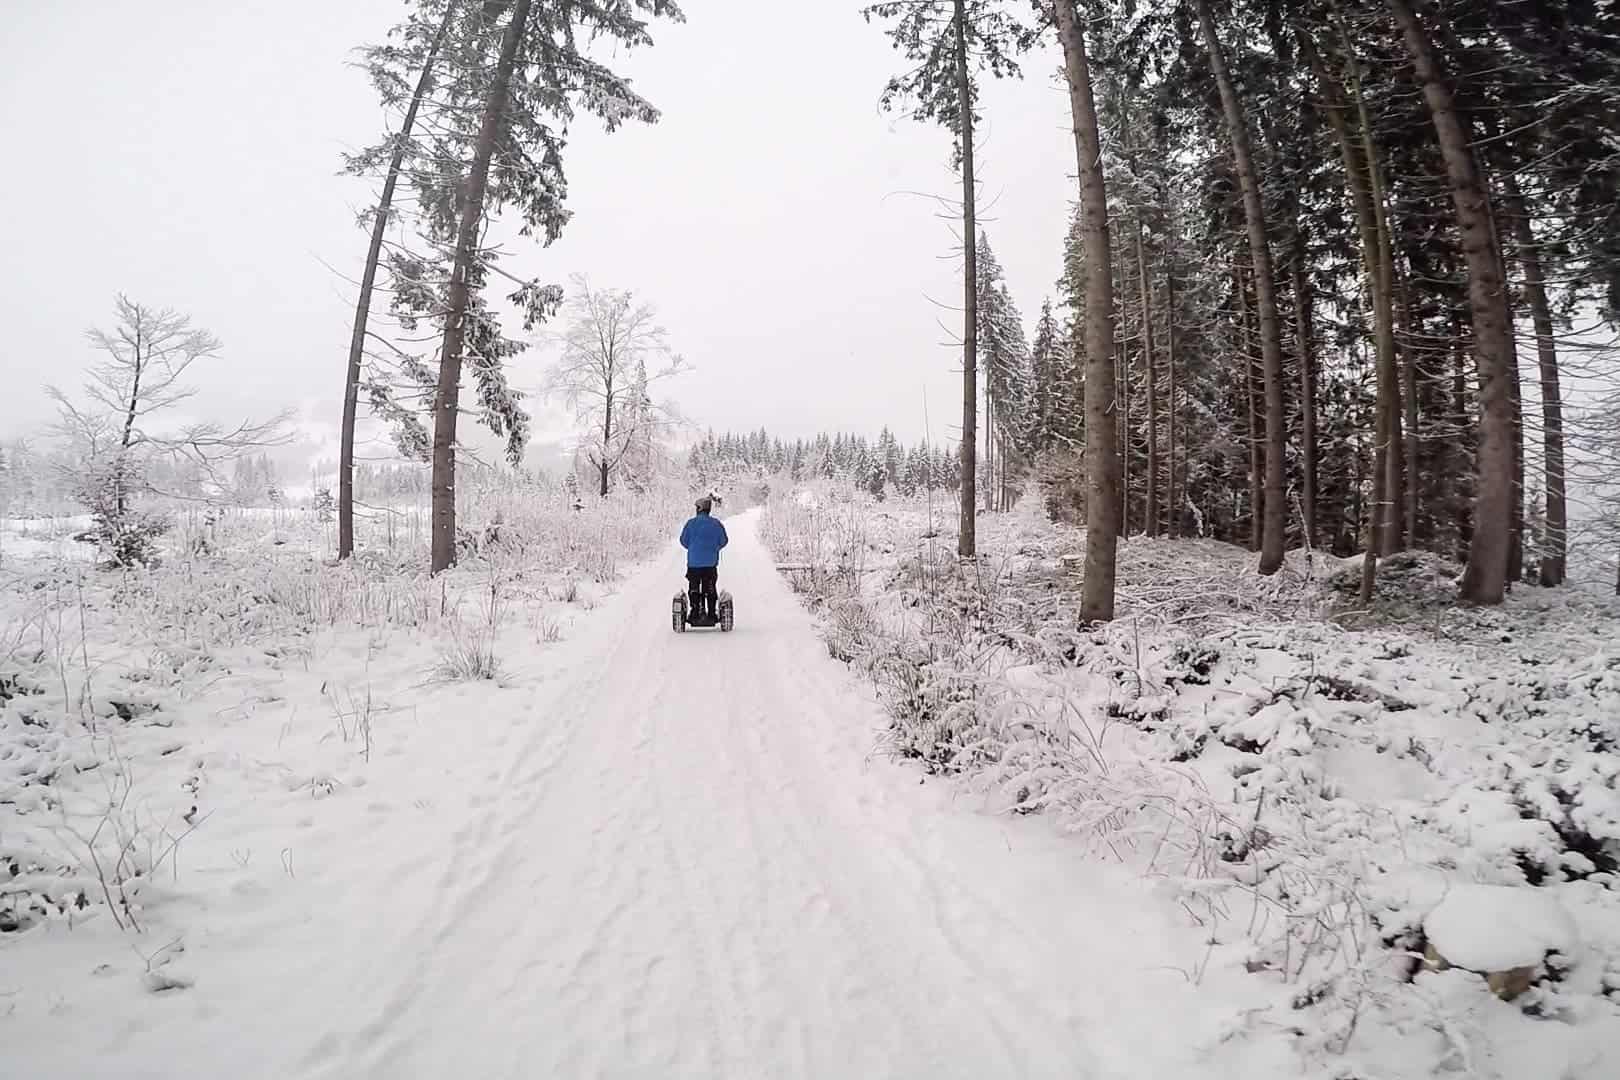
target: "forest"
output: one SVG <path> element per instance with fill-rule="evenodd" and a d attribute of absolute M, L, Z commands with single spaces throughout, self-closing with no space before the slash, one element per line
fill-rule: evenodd
<path fill-rule="evenodd" d="M 973 519 L 1037 489 L 1051 514 L 1088 527 L 1088 613 L 1110 616 L 1114 536 L 1204 536 L 1249 547 L 1268 574 L 1292 547 L 1346 556 L 1366 550 L 1362 600 L 1372 599 L 1378 558 L 1413 548 L 1462 564 L 1461 598 L 1495 604 L 1514 584 L 1560 585 L 1575 560 L 1589 576 L 1620 559 L 1620 366 L 1612 337 L 1620 311 L 1620 106 L 1610 5 L 1312 0 L 1111 3 L 899 0 L 862 9 L 896 49 L 896 75 L 875 92 L 883 108 L 943 127 L 958 176 L 962 403 L 948 466 L 937 449 L 872 447 L 891 489 L 948 488 L 960 499 L 959 555 L 975 555 Z M 486 229 L 503 212 L 544 245 L 569 223 L 564 157 L 568 128 L 586 115 L 610 130 L 660 115 L 592 46 L 650 47 L 657 23 L 684 19 L 668 0 L 605 4 L 423 0 L 360 60 L 393 124 L 373 144 L 344 156 L 344 170 L 376 184 L 343 387 L 336 501 L 340 558 L 352 552 L 356 430 L 364 405 L 391 428 L 400 458 L 429 466 L 436 572 L 455 560 L 457 426 L 464 415 L 502 439 L 511 466 L 521 466 L 532 419 L 508 368 L 538 338 L 565 346 L 543 390 L 575 408 L 593 485 L 604 495 L 623 472 L 648 471 L 653 447 L 689 445 L 691 426 L 653 392 L 683 368 L 651 306 L 623 290 L 514 278 Z M 1027 66 L 1056 47 L 1073 120 L 1075 204 L 1049 296 L 1013 298 L 976 209 L 975 130 L 987 81 L 1043 77 Z M 110 450 L 126 463 L 77 466 L 129 488 L 207 471 L 216 492 L 240 488 L 220 461 L 264 449 L 270 428 L 247 425 L 210 443 L 146 436 Z M 95 400 L 143 420 L 159 401 L 140 372 L 173 360 L 151 342 L 179 316 L 120 301 L 121 332 L 147 344 L 114 356 L 114 391 Z M 838 466 L 875 491 L 873 463 L 820 446 L 792 450 Z M 84 442 L 87 421 L 63 395 L 65 424 Z M 21 460 L 4 474 L 40 483 Z M 692 460 L 714 456 L 701 437 Z"/>
<path fill-rule="evenodd" d="M 1263 573 L 1276 569 L 1287 546 L 1388 555 L 1412 546 L 1465 561 L 1463 598 L 1496 603 L 1512 582 L 1562 583 L 1574 535 L 1613 552 L 1616 382 L 1611 340 L 1620 288 L 1617 266 L 1614 14 L 1602 5 L 1349 3 L 1129 4 L 1040 4 L 1032 23 L 1013 4 L 964 3 L 874 5 L 913 68 L 890 85 L 894 99 L 956 134 L 964 182 L 963 231 L 969 238 L 965 392 L 973 389 L 974 359 L 984 373 L 984 456 L 1015 461 L 1014 476 L 1080 454 L 1093 544 L 1101 532 L 1215 536 L 1252 547 Z M 1080 197 L 1061 275 L 1027 346 L 987 241 L 973 230 L 972 136 L 978 80 L 1019 76 L 1018 59 L 1031 40 L 1055 30 L 1063 46 L 1074 119 Z M 1371 597 L 1377 558 L 1367 559 L 1363 594 Z M 964 401 L 964 431 L 973 432 L 974 404 Z M 1106 554 L 1087 570 L 1106 578 Z"/>

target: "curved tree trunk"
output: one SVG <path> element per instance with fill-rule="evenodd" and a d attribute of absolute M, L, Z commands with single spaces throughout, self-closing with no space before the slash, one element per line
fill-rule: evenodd
<path fill-rule="evenodd" d="M 1087 529 L 1084 579 L 1080 618 L 1086 622 L 1113 619 L 1119 502 L 1119 449 L 1109 411 L 1115 407 L 1112 274 L 1105 180 L 1089 62 L 1075 0 L 1055 0 L 1054 7 L 1064 56 L 1078 166 L 1085 266 L 1085 352 L 1084 395 Z"/>
<path fill-rule="evenodd" d="M 366 261 L 361 280 L 347 364 L 341 424 L 338 505 L 338 559 L 350 558 L 353 548 L 353 486 L 354 452 L 358 392 L 370 306 L 393 197 L 402 166 L 407 141 L 411 135 L 420 106 L 431 87 L 433 69 L 456 9 L 455 3 L 448 3 L 441 23 L 425 58 L 420 76 L 403 119 L 375 214 Z"/>
<path fill-rule="evenodd" d="M 958 555 L 971 558 L 976 552 L 976 472 L 975 451 L 977 287 L 973 123 L 967 55 L 965 0 L 955 0 L 954 7 L 957 88 L 961 115 L 961 153 L 963 198 L 964 292 L 963 388 L 963 416 L 960 448 L 962 477 L 961 481 Z"/>
<path fill-rule="evenodd" d="M 1413 61 L 1415 74 L 1430 112 L 1445 163 L 1468 270 L 1468 286 L 1476 360 L 1482 385 L 1477 489 L 1471 541 L 1460 593 L 1464 601 L 1499 604 L 1504 596 L 1512 544 L 1514 484 L 1514 421 L 1511 392 L 1516 370 L 1510 312 L 1491 219 L 1488 191 L 1457 112 L 1455 102 L 1430 40 L 1408 0 L 1387 0 Z"/>
<path fill-rule="evenodd" d="M 1274 574 L 1283 564 L 1285 537 L 1284 472 L 1285 432 L 1282 348 L 1269 241 L 1267 236 L 1262 196 L 1255 171 L 1247 123 L 1218 36 L 1208 0 L 1197 0 L 1197 9 L 1233 146 L 1234 163 L 1243 199 L 1248 238 L 1253 265 L 1264 378 L 1265 406 L 1265 442 L 1264 513 L 1259 573 Z"/>
<path fill-rule="evenodd" d="M 532 0 L 517 0 L 503 36 L 498 62 L 483 109 L 482 123 L 462 198 L 435 398 L 431 493 L 432 538 L 430 571 L 436 573 L 455 563 L 456 499 L 454 454 L 459 401 L 459 389 L 466 320 L 471 303 L 471 284 L 491 160 L 509 98 L 510 82 L 527 21 Z"/>

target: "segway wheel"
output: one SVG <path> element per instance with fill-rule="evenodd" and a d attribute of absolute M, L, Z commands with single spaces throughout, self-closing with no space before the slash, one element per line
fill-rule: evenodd
<path fill-rule="evenodd" d="M 719 599 L 718 608 L 720 630 L 724 632 L 732 631 L 734 624 L 734 611 L 732 598 L 729 593 L 723 593 Z"/>
<path fill-rule="evenodd" d="M 687 600 L 684 593 L 677 593 L 673 600 L 671 612 L 672 630 L 677 633 L 684 633 L 687 625 Z"/>

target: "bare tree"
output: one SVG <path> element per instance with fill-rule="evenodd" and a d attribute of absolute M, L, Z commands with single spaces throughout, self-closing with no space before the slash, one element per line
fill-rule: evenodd
<path fill-rule="evenodd" d="M 286 413 L 265 422 L 244 422 L 231 426 L 209 421 L 194 422 L 167 429 L 154 425 L 153 418 L 193 397 L 197 391 L 182 380 L 194 362 L 217 358 L 222 344 L 212 333 L 192 326 L 191 319 L 170 309 L 154 309 L 119 295 L 116 300 L 117 326 L 111 331 L 91 329 L 86 336 L 106 357 L 89 370 L 82 401 L 76 402 L 56 386 L 46 387 L 59 409 L 59 427 L 79 452 L 73 486 L 96 520 L 97 539 L 105 546 L 112 561 L 121 565 L 149 561 L 153 539 L 167 527 L 158 517 L 135 514 L 132 503 L 145 489 L 144 464 L 156 455 L 165 455 L 191 464 L 214 477 L 219 465 L 245 452 L 282 442 Z"/>
<path fill-rule="evenodd" d="M 616 471 L 631 453 L 644 446 L 656 428 L 675 419 L 667 407 L 654 402 L 649 387 L 686 369 L 683 359 L 673 351 L 651 305 L 636 302 L 629 290 L 594 290 L 585 276 L 575 274 L 564 310 L 568 326 L 556 339 L 561 353 L 547 373 L 544 385 L 545 394 L 565 400 L 586 430 L 581 446 L 599 480 L 599 494 L 607 495 Z"/>

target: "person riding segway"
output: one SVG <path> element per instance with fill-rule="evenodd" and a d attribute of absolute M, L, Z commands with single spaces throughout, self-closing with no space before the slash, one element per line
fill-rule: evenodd
<path fill-rule="evenodd" d="M 680 535 L 680 543 L 687 552 L 687 578 L 689 586 L 690 604 L 687 620 L 693 626 L 713 626 L 720 622 L 719 597 L 717 586 L 720 551 L 729 543 L 724 524 L 712 516 L 713 501 L 708 495 L 696 500 L 694 516 L 685 523 Z"/>

